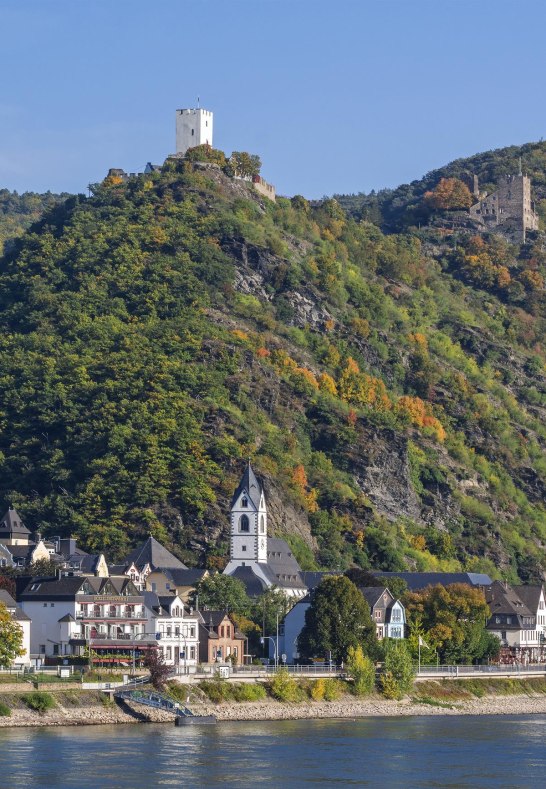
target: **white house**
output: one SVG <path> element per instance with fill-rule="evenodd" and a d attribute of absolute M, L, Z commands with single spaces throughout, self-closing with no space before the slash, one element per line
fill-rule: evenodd
<path fill-rule="evenodd" d="M 517 591 L 506 582 L 495 581 L 485 589 L 485 597 L 490 609 L 491 615 L 487 623 L 487 629 L 498 637 L 504 650 L 518 660 L 533 662 L 540 659 L 543 648 L 542 625 L 537 627 L 537 615 L 544 617 L 546 612 L 539 607 L 541 600 L 544 606 L 544 593 L 541 589 L 530 587 L 528 592 L 524 591 L 527 587 L 517 587 Z M 530 609 L 523 598 L 527 598 L 534 610 Z"/>
<path fill-rule="evenodd" d="M 193 673 L 198 663 L 199 651 L 199 619 L 198 614 L 185 607 L 181 598 L 177 595 L 158 596 L 155 592 L 144 592 L 144 596 L 147 618 L 147 632 L 156 635 L 157 645 L 162 651 L 166 664 L 177 668 L 178 673 Z"/>

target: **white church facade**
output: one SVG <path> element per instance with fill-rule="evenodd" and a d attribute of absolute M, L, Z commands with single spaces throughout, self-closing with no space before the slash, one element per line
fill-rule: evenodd
<path fill-rule="evenodd" d="M 300 598 L 306 594 L 307 588 L 301 577 L 301 569 L 288 544 L 282 539 L 268 537 L 267 509 L 264 491 L 249 462 L 231 502 L 230 545 L 230 560 L 223 573 L 238 578 L 244 582 L 249 594 L 256 595 L 271 587 L 276 587 L 285 592 L 288 596 Z"/>

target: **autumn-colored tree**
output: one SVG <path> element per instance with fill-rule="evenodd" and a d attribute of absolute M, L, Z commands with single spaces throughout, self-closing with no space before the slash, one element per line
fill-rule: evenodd
<path fill-rule="evenodd" d="M 208 162 L 222 167 L 226 167 L 226 157 L 223 151 L 214 148 L 207 144 L 203 144 L 188 149 L 184 156 L 186 161 L 195 162 Z"/>
<path fill-rule="evenodd" d="M 260 174 L 261 165 L 261 161 L 259 156 L 251 154 L 247 152 L 241 152 L 233 151 L 229 160 L 229 165 L 232 169 L 234 175 L 244 179 L 249 178 L 250 179 Z"/>
<path fill-rule="evenodd" d="M 434 210 L 464 210 L 469 208 L 473 202 L 472 196 L 466 184 L 458 179 L 454 178 L 442 178 L 433 190 L 426 193 L 424 199 L 425 204 L 430 208 Z"/>
<path fill-rule="evenodd" d="M 4 604 L 0 602 L 0 667 L 9 667 L 16 658 L 24 655 L 23 642 L 23 632 L 21 626 L 14 620 Z"/>
<path fill-rule="evenodd" d="M 444 662 L 469 662 L 496 654 L 500 646 L 498 639 L 492 640 L 484 625 L 491 614 L 482 591 L 464 584 L 452 584 L 447 586 L 432 586 L 420 591 L 406 593 L 404 601 L 409 619 L 418 618 L 422 626 L 426 642 L 438 650 L 439 658 Z"/>

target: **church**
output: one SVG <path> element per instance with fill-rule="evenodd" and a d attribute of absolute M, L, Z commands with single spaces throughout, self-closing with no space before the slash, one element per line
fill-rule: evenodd
<path fill-rule="evenodd" d="M 244 582 L 248 595 L 257 596 L 269 588 L 276 587 L 290 597 L 301 598 L 307 593 L 307 587 L 302 578 L 302 571 L 290 547 L 284 539 L 268 537 L 267 509 L 264 491 L 249 462 L 231 501 L 230 556 L 230 560 L 223 573 L 230 575 Z"/>

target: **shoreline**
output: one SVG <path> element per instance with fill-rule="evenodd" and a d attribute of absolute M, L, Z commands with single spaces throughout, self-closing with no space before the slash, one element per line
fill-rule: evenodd
<path fill-rule="evenodd" d="M 327 702 L 280 703 L 272 700 L 251 702 L 197 703 L 187 705 L 197 715 L 214 715 L 219 722 L 230 721 L 263 721 L 329 719 L 352 719 L 374 717 L 395 717 L 445 715 L 546 715 L 546 696 L 541 694 L 504 696 L 496 695 L 439 705 L 434 703 L 425 703 L 408 698 L 400 701 L 391 701 L 374 697 L 361 700 L 349 699 Z M 76 707 L 59 705 L 54 709 L 42 714 L 26 709 L 13 709 L 10 717 L 0 717 L 0 728 L 79 726 L 148 723 L 169 723 L 174 726 L 174 716 L 163 711 L 132 704 L 113 705 L 109 708 L 97 703 Z"/>

